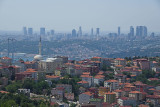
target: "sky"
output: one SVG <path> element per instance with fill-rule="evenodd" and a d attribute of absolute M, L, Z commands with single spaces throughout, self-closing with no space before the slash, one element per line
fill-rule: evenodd
<path fill-rule="evenodd" d="M 95 28 L 99 27 L 103 31 L 117 31 L 118 26 L 120 26 L 122 31 L 129 31 L 129 28 L 131 25 L 135 27 L 139 25 L 143 25 L 147 26 L 149 31 L 154 32 L 160 32 L 160 0 L 0 0 L 0 30 L 9 31 L 17 31 L 22 30 L 22 26 L 31 27 L 36 31 L 38 31 L 40 27 L 45 27 L 46 30 L 55 29 L 55 31 L 70 31 L 73 29 L 78 29 L 79 26 L 82 26 L 82 31 L 90 31 L 91 28 Z"/>

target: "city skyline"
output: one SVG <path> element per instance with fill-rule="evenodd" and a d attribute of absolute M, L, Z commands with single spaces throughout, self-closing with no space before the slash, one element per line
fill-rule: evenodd
<path fill-rule="evenodd" d="M 159 21 L 160 15 L 157 13 L 159 13 L 160 7 L 160 2 L 157 0 L 140 0 L 142 1 L 137 0 L 131 1 L 133 0 L 126 0 L 122 1 L 114 0 L 103 0 L 100 2 L 97 0 L 93 0 L 83 1 L 85 0 L 78 1 L 70 0 L 66 1 L 46 0 L 48 1 L 38 0 L 33 0 L 35 1 L 27 0 L 28 1 L 20 0 L 11 1 L 7 0 L 3 0 L 1 1 L 0 2 L 0 17 L 1 15 L 0 21 L 1 25 L 0 26 L 0 30 L 4 30 L 8 31 L 12 30 L 15 31 L 19 31 L 20 28 L 24 26 L 32 27 L 36 30 L 34 31 L 39 31 L 39 27 L 43 26 L 49 29 L 54 29 L 57 31 L 70 31 L 75 28 L 77 28 L 81 25 L 83 27 L 83 31 L 90 31 L 91 28 L 100 28 L 102 32 L 103 31 L 117 31 L 117 26 L 118 26 L 122 27 L 121 32 L 129 31 L 129 27 L 132 26 L 137 26 L 141 25 L 146 26 L 151 30 L 149 31 L 158 32 L 159 32 L 160 24 L 159 26 L 160 20 Z M 46 9 L 41 7 L 46 6 Z M 36 9 L 34 5 L 38 3 L 36 6 Z M 29 3 L 32 2 L 32 4 Z"/>

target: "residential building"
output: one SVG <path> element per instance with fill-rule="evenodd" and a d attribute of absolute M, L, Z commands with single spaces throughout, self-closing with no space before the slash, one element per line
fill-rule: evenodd
<path fill-rule="evenodd" d="M 110 104 L 116 102 L 116 94 L 113 92 L 107 92 L 106 94 L 105 92 L 104 98 L 104 102 L 106 102 Z"/>
<path fill-rule="evenodd" d="M 94 94 L 90 92 L 86 92 L 79 95 L 79 103 L 82 104 L 87 104 L 91 101 L 89 100 L 92 99 Z"/>
<path fill-rule="evenodd" d="M 118 99 L 117 102 L 120 106 L 136 106 L 137 104 L 136 100 L 132 98 L 126 97 L 122 97 Z"/>
<path fill-rule="evenodd" d="M 72 85 L 64 84 L 58 84 L 57 83 L 56 88 L 63 87 L 65 89 L 65 93 L 72 93 Z"/>
<path fill-rule="evenodd" d="M 110 88 L 110 91 L 115 90 L 119 88 L 119 82 L 116 80 L 106 80 L 108 81 L 104 81 L 104 87 L 106 87 Z"/>

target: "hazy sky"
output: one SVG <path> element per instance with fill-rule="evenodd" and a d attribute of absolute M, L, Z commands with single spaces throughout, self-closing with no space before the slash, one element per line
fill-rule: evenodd
<path fill-rule="evenodd" d="M 116 31 L 118 26 L 121 26 L 122 31 L 126 31 L 129 30 L 129 26 L 131 25 L 135 26 L 140 25 L 146 25 L 150 31 L 160 32 L 160 0 L 0 0 L 0 30 L 21 30 L 23 26 L 32 27 L 38 31 L 40 27 L 46 27 L 47 30 L 51 29 L 55 29 L 57 31 L 71 31 L 73 28 L 78 29 L 79 26 L 82 26 L 82 30 L 90 31 L 91 27 L 95 28 L 97 27 L 101 28 L 101 31 Z"/>

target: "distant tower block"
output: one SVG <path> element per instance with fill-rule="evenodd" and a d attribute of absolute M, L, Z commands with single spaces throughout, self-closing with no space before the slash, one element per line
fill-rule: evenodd
<path fill-rule="evenodd" d="M 96 36 L 99 36 L 100 34 L 100 28 L 96 28 Z"/>
<path fill-rule="evenodd" d="M 91 36 L 95 35 L 93 34 L 94 32 L 92 27 L 91 32 Z"/>
<path fill-rule="evenodd" d="M 43 54 L 41 52 L 42 45 L 41 42 L 41 37 L 40 35 L 39 47 L 39 55 Z"/>
<path fill-rule="evenodd" d="M 27 35 L 27 28 L 25 27 L 23 27 L 23 35 Z"/>
<path fill-rule="evenodd" d="M 45 35 L 45 28 L 43 27 L 44 28 L 40 28 L 40 35 Z"/>
<path fill-rule="evenodd" d="M 122 35 L 121 34 L 121 30 L 119 26 L 118 28 L 118 36 Z"/>

